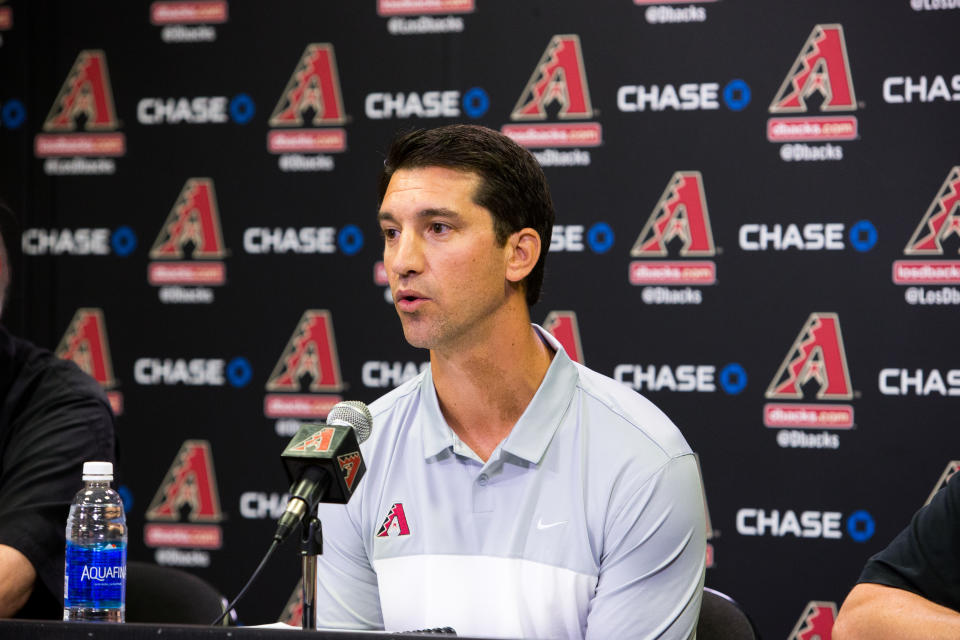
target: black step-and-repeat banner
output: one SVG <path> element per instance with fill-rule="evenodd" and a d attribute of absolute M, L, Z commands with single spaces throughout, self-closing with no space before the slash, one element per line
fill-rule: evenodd
<path fill-rule="evenodd" d="M 710 526 L 707 583 L 741 601 L 767 638 L 827 639 L 837 608 L 868 556 L 886 544 L 960 460 L 960 254 L 960 1 L 748 2 L 401 0 L 246 2 L 32 2 L 0 1 L 0 154 L 0 193 L 22 220 L 22 240 L 14 249 L 15 287 L 5 320 L 13 330 L 77 362 L 106 387 L 117 413 L 122 444 L 121 477 L 131 529 L 131 557 L 187 568 L 235 596 L 266 548 L 288 486 L 278 455 L 302 422 L 319 419 L 340 399 L 371 401 L 419 371 L 428 354 L 406 346 L 388 294 L 375 215 L 375 182 L 388 141 L 401 129 L 468 121 L 499 129 L 533 151 L 551 180 L 557 211 L 543 298 L 532 310 L 578 360 L 651 398 L 675 420 L 700 456 Z M 287 544 L 239 609 L 247 625 L 278 619 L 299 576 L 296 544 Z"/>

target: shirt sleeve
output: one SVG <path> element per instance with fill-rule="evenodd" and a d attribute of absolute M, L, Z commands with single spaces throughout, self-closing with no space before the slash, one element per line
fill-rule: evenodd
<path fill-rule="evenodd" d="M 361 511 L 362 493 L 357 492 L 347 505 L 321 504 L 318 508 L 318 516 L 321 522 L 323 534 L 323 552 L 318 559 L 317 588 L 317 628 L 356 630 L 384 629 L 379 596 L 377 577 L 364 546 L 359 519 Z"/>
<path fill-rule="evenodd" d="M 587 640 L 598 640 L 617 637 L 683 639 L 692 637 L 698 620 L 704 580 L 706 547 L 704 502 L 698 468 L 694 456 L 687 454 L 670 460 L 632 496 L 606 526 L 607 531 L 596 592 L 588 611 L 586 635 Z"/>
<path fill-rule="evenodd" d="M 69 363 L 56 360 L 43 375 L 40 383 L 27 389 L 17 398 L 6 400 L 17 403 L 17 412 L 11 419 L 8 431 L 9 437 L 2 445 L 2 470 L 0 474 L 0 543 L 15 548 L 25 555 L 37 571 L 38 579 L 52 596 L 62 601 L 66 519 L 73 496 L 81 488 L 82 463 L 88 460 L 115 461 L 115 451 L 113 415 L 102 392 L 95 381 L 76 378 L 85 375 Z"/>
<path fill-rule="evenodd" d="M 960 611 L 960 592 L 956 589 L 960 581 L 960 473 L 956 473 L 949 481 L 947 486 L 936 493 L 930 503 L 916 513 L 909 524 L 888 546 L 869 560 L 860 577 L 859 582 L 876 583 L 909 591 L 948 608 Z"/>

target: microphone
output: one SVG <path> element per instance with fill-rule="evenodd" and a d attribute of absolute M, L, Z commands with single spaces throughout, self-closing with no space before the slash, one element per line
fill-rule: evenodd
<path fill-rule="evenodd" d="M 372 424 L 372 416 L 367 406 L 360 401 L 341 401 L 330 410 L 325 424 L 304 424 L 287 446 L 281 455 L 291 485 L 289 502 L 280 518 L 274 540 L 281 544 L 296 525 L 321 502 L 332 503 L 347 503 L 365 472 L 365 467 L 358 445 L 368 438 Z"/>

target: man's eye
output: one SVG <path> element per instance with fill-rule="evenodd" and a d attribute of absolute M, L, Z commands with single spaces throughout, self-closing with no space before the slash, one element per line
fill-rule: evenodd
<path fill-rule="evenodd" d="M 442 233 L 448 230 L 448 226 L 442 223 L 433 223 L 431 226 L 433 233 Z"/>
<path fill-rule="evenodd" d="M 389 240 L 395 238 L 397 233 L 396 229 L 391 229 L 382 229 L 381 234 L 385 239 Z"/>

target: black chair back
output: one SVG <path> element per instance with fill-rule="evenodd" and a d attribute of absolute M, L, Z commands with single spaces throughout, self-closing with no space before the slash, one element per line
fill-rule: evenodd
<path fill-rule="evenodd" d="M 143 562 L 129 561 L 127 567 L 126 602 L 126 621 L 137 623 L 184 624 L 209 625 L 224 612 L 228 602 L 214 587 L 200 577 L 179 569 Z M 232 612 L 223 624 L 229 624 Z"/>
<path fill-rule="evenodd" d="M 700 616 L 697 627 L 697 640 L 759 640 L 760 637 L 752 621 L 737 602 L 728 596 L 718 591 L 705 587 L 702 600 Z"/>

